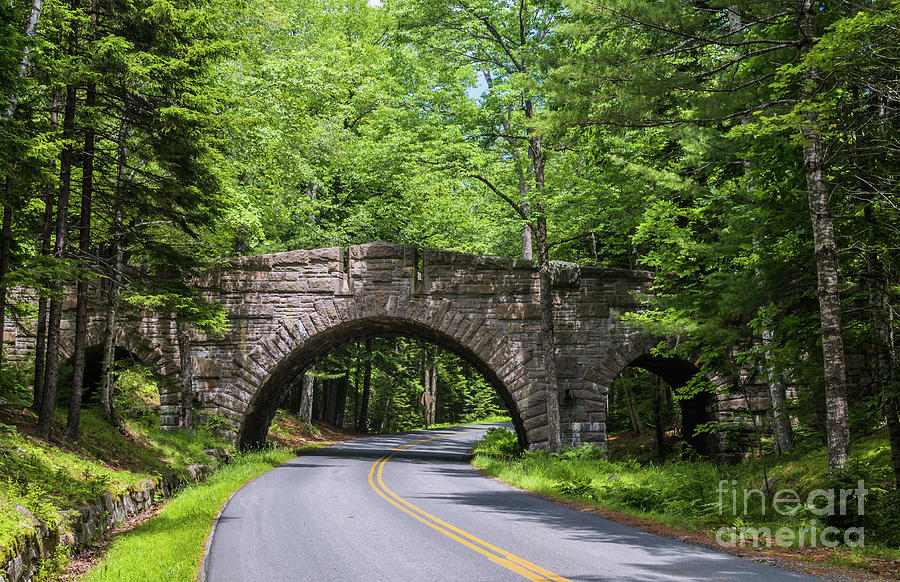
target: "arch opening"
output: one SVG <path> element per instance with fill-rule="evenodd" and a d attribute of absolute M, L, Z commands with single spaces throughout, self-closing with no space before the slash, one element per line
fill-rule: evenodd
<path fill-rule="evenodd" d="M 99 403 L 102 380 L 103 344 L 97 344 L 86 347 L 85 351 L 83 385 L 82 406 L 92 406 Z M 68 406 L 71 397 L 72 363 L 72 358 L 70 357 L 64 360 L 60 368 L 60 374 L 58 385 L 57 401 L 60 406 Z M 115 360 L 117 368 L 124 369 L 142 365 L 142 361 L 140 357 L 124 347 L 115 346 Z"/>
<path fill-rule="evenodd" d="M 258 448 L 265 444 L 269 427 L 278 407 L 297 406 L 296 393 L 305 373 L 315 367 L 319 385 L 314 390 L 313 408 L 318 406 L 318 415 L 326 420 L 341 420 L 344 426 L 348 426 L 348 418 L 354 425 L 361 406 L 351 404 L 353 397 L 362 398 L 362 378 L 357 378 L 358 366 L 353 370 L 336 368 L 334 363 L 342 358 L 361 361 L 367 358 L 374 361 L 374 374 L 384 377 L 391 375 L 391 364 L 383 358 L 372 358 L 371 350 L 388 347 L 405 351 L 396 355 L 396 360 L 416 361 L 423 366 L 429 357 L 438 359 L 437 380 L 433 385 L 436 390 L 433 418 L 426 420 L 432 424 L 446 420 L 453 407 L 453 402 L 440 401 L 442 392 L 446 397 L 448 390 L 448 376 L 463 377 L 473 384 L 480 381 L 491 389 L 499 404 L 511 417 L 520 442 L 526 444 L 526 435 L 521 417 L 510 392 L 497 372 L 471 349 L 440 331 L 418 322 L 388 317 L 378 317 L 352 321 L 332 327 L 305 340 L 274 366 L 252 397 L 238 429 L 238 446 L 243 449 Z M 421 406 L 424 416 L 426 409 L 424 384 L 416 388 L 409 386 L 410 370 L 405 370 L 405 402 L 385 403 L 383 394 L 370 401 L 372 416 L 366 419 L 373 424 L 367 427 L 376 432 L 389 432 L 410 428 L 409 424 L 390 419 L 389 406 Z M 419 402 L 410 402 L 409 396 L 412 390 L 418 390 Z"/>
<path fill-rule="evenodd" d="M 609 413 L 608 418 L 610 447 L 614 454 L 644 454 L 651 447 L 656 458 L 663 459 L 672 455 L 690 456 L 695 454 L 710 457 L 718 452 L 716 434 L 707 432 L 696 433 L 698 427 L 715 419 L 716 396 L 705 391 L 689 396 L 679 393 L 699 371 L 693 364 L 680 358 L 657 356 L 645 353 L 629 361 L 612 383 L 609 395 Z"/>

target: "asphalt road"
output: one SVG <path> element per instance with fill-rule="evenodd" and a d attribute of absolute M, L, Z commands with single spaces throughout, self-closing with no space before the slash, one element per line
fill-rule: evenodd
<path fill-rule="evenodd" d="M 581 581 L 682 580 L 763 580 L 767 582 L 808 580 L 812 578 L 670 540 L 544 501 L 481 476 L 463 462 L 463 455 L 485 428 L 472 426 L 365 438 L 341 444 L 293 460 L 253 480 L 232 497 L 219 519 L 206 563 L 208 582 L 308 581 L 313 582 L 399 582 L 563 580 Z"/>

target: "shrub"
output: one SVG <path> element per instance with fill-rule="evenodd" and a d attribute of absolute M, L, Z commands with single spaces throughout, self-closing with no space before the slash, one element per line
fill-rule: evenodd
<path fill-rule="evenodd" d="M 483 439 L 475 444 L 472 449 L 473 454 L 506 457 L 519 457 L 522 453 L 522 449 L 519 443 L 516 435 L 503 428 L 490 428 Z"/>
<path fill-rule="evenodd" d="M 865 508 L 865 524 L 867 539 L 883 544 L 889 547 L 900 548 L 900 504 L 900 488 L 888 491 L 883 490 L 874 492 L 868 496 Z"/>

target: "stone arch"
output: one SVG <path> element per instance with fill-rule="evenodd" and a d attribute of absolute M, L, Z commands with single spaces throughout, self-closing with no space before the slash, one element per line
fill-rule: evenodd
<path fill-rule="evenodd" d="M 150 366 L 154 373 L 162 376 L 180 374 L 180 367 L 168 361 L 160 344 L 148 338 L 137 330 L 126 327 L 120 327 L 116 333 L 115 346 L 123 349 L 133 354 L 145 365 Z M 86 347 L 101 346 L 105 343 L 105 327 L 101 325 L 88 326 L 85 341 Z M 74 352 L 74 336 L 67 336 L 60 339 L 59 348 L 61 356 L 66 359 L 71 358 Z"/>
<path fill-rule="evenodd" d="M 699 370 L 694 364 L 682 358 L 654 356 L 651 352 L 664 338 L 639 332 L 626 332 L 623 341 L 612 345 L 596 364 L 584 375 L 586 379 L 601 387 L 601 392 L 606 396 L 612 383 L 621 372 L 629 367 L 637 367 L 648 371 L 658 376 L 674 389 L 684 386 Z M 711 456 L 718 453 L 717 439 L 711 434 L 693 435 L 696 427 L 717 417 L 717 400 L 714 394 L 704 393 L 679 402 L 682 413 L 682 438 L 701 454 Z"/>
<path fill-rule="evenodd" d="M 244 449 L 264 444 L 273 408 L 287 381 L 339 345 L 364 337 L 391 335 L 409 335 L 421 338 L 453 351 L 473 364 L 493 386 L 509 409 L 521 441 L 527 446 L 529 440 L 523 422 L 523 413 L 518 404 L 522 391 L 527 388 L 526 354 L 512 348 L 504 337 L 494 329 L 483 315 L 455 310 L 453 300 L 418 297 L 402 300 L 394 295 L 379 303 L 369 296 L 362 298 L 316 299 L 296 317 L 283 319 L 274 324 L 269 332 L 246 353 L 235 355 L 236 380 L 217 395 L 219 407 L 233 422 L 237 431 L 237 444 Z"/>

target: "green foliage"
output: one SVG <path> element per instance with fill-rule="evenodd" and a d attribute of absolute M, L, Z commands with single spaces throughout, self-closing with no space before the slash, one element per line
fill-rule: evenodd
<path fill-rule="evenodd" d="M 144 293 L 133 290 L 128 291 L 122 294 L 122 299 L 136 308 L 173 313 L 178 320 L 191 324 L 204 333 L 221 336 L 225 334 L 229 329 L 226 309 L 222 304 L 208 301 L 195 289 L 180 285 L 175 289 L 170 289 L 177 286 L 171 286 L 153 290 L 149 293 Z"/>
<path fill-rule="evenodd" d="M 21 365 L 20 363 L 4 362 L 2 370 L 0 373 L 0 398 L 13 404 L 22 405 L 30 404 L 33 396 L 29 386 L 32 380 L 33 371 L 30 367 Z"/>
<path fill-rule="evenodd" d="M 136 365 L 124 367 L 116 373 L 114 396 L 115 409 L 130 414 L 149 414 L 151 405 L 159 405 L 159 386 L 156 378 L 149 367 Z"/>
<path fill-rule="evenodd" d="M 603 458 L 603 449 L 591 446 L 569 449 L 558 455 L 536 450 L 519 455 L 499 454 L 498 447 L 515 442 L 515 436 L 503 429 L 492 429 L 473 449 L 475 466 L 514 485 L 541 493 L 554 494 L 699 530 L 742 524 L 797 527 L 814 524 L 844 528 L 863 525 L 866 529 L 866 540 L 887 547 L 896 547 L 896 512 L 890 513 L 889 504 L 896 501 L 896 489 L 891 486 L 891 475 L 883 468 L 887 446 L 884 437 L 874 437 L 858 444 L 853 451 L 857 462 L 835 478 L 827 477 L 827 459 L 823 447 L 784 458 L 773 466 L 768 460 L 765 474 L 762 461 L 752 461 L 732 466 L 715 464 L 705 460 L 642 465 L 633 460 L 609 461 Z M 870 492 L 866 498 L 864 515 L 855 515 L 856 499 L 849 499 L 847 516 L 818 516 L 804 503 L 796 504 L 785 516 L 774 511 L 771 503 L 775 491 L 786 488 L 796 490 L 803 500 L 815 489 L 855 489 L 861 478 Z M 752 493 L 745 508 L 744 490 L 766 491 L 764 474 L 775 484 L 767 494 Z M 732 492 L 738 496 L 733 504 Z"/>
<path fill-rule="evenodd" d="M 482 455 L 506 457 L 515 457 L 520 456 L 523 452 L 516 435 L 505 429 L 501 428 L 489 428 L 484 437 L 473 445 L 472 452 L 475 455 Z"/>

